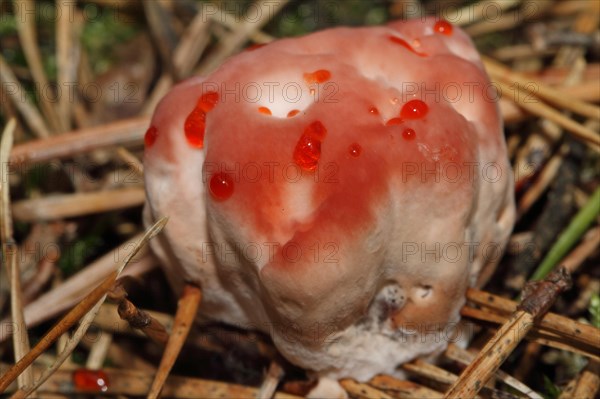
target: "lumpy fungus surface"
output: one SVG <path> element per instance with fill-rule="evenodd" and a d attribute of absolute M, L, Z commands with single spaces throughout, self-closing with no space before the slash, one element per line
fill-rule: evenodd
<path fill-rule="evenodd" d="M 270 334 L 279 351 L 292 362 L 327 377 L 349 377 L 365 380 L 379 373 L 394 373 L 398 364 L 443 349 L 447 342 L 430 332 L 446 330 L 458 320 L 466 288 L 484 283 L 499 259 L 483 256 L 491 244 L 503 249 L 515 219 L 510 170 L 497 105 L 485 95 L 490 83 L 471 41 L 463 31 L 442 20 L 427 18 L 365 28 L 337 28 L 250 48 L 227 60 L 209 76 L 192 78 L 174 87 L 158 106 L 146 135 L 145 172 L 147 194 L 146 223 L 167 215 L 170 219 L 160 239 L 151 243 L 176 291 L 187 281 L 200 284 L 204 293 L 200 313 L 209 318 L 237 325 L 249 325 Z"/>

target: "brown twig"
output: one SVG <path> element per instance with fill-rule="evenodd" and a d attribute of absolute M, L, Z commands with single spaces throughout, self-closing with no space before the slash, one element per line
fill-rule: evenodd
<path fill-rule="evenodd" d="M 181 350 L 193 323 L 195 317 L 202 297 L 200 288 L 191 284 L 187 284 L 184 288 L 183 292 L 178 304 L 178 308 L 175 316 L 173 328 L 165 349 L 157 372 L 154 378 L 152 385 L 148 394 L 148 398 L 157 398 L 161 391 L 170 371 L 174 364 Z"/>
<path fill-rule="evenodd" d="M 544 281 L 529 282 L 524 289 L 524 298 L 517 310 L 478 354 L 474 360 L 464 371 L 458 379 L 445 394 L 445 398 L 472 398 L 478 393 L 532 327 L 549 309 L 559 294 L 570 287 L 571 282 L 570 277 L 566 269 L 562 268 L 550 274 Z"/>
<path fill-rule="evenodd" d="M 437 399 L 443 398 L 443 394 L 434 390 L 409 381 L 402 381 L 387 375 L 378 375 L 370 380 L 369 384 L 378 389 L 389 392 L 392 396 L 401 398 L 412 399 L 420 399 L 424 398 Z"/>
<path fill-rule="evenodd" d="M 339 381 L 341 386 L 353 397 L 359 398 L 372 399 L 393 399 L 393 397 L 384 392 L 369 385 L 361 383 L 351 379 L 344 379 Z"/>
<path fill-rule="evenodd" d="M 568 384 L 559 397 L 559 399 L 581 398 L 582 399 L 594 399 L 600 389 L 600 363 L 597 361 L 590 361 L 584 370 L 582 370 L 576 378 Z"/>
<path fill-rule="evenodd" d="M 59 195 L 55 195 L 39 198 L 19 201 L 14 204 L 12 208 L 13 213 L 16 220 L 28 222 L 53 220 L 86 215 L 91 214 L 138 206 L 143 204 L 145 200 L 145 193 L 143 188 L 119 188 L 121 189 L 108 190 L 86 193 L 80 193 Z"/>
<path fill-rule="evenodd" d="M 267 399 L 271 399 L 274 395 L 276 391 L 277 386 L 284 375 L 284 371 L 280 365 L 275 361 L 271 361 L 267 374 L 260 387 L 256 398 Z"/>

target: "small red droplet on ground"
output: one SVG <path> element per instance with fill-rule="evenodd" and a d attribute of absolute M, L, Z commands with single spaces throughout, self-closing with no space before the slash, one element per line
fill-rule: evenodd
<path fill-rule="evenodd" d="M 448 35 L 448 36 L 452 35 L 453 27 L 450 23 L 444 20 L 440 20 L 435 23 L 434 27 L 434 31 L 441 34 Z"/>
<path fill-rule="evenodd" d="M 352 157 L 359 157 L 362 151 L 362 147 L 357 143 L 352 143 L 349 148 L 349 152 Z"/>
<path fill-rule="evenodd" d="M 406 140 L 410 141 L 415 139 L 416 137 L 416 133 L 413 129 L 409 128 L 406 128 L 402 133 L 403 138 Z"/>
<path fill-rule="evenodd" d="M 428 107 L 426 103 L 421 100 L 415 99 L 409 101 L 405 104 L 403 106 L 400 113 L 400 117 L 404 119 L 419 119 L 424 117 L 428 112 Z"/>
<path fill-rule="evenodd" d="M 217 200 L 222 201 L 228 199 L 233 194 L 234 188 L 234 183 L 232 178 L 227 174 L 222 172 L 218 172 L 211 177 L 209 184 L 209 189 L 211 196 Z"/>
<path fill-rule="evenodd" d="M 290 118 L 296 115 L 301 111 L 295 109 L 290 111 L 289 112 L 287 115 L 288 118 Z"/>
<path fill-rule="evenodd" d="M 331 76 L 331 75 L 330 71 L 323 69 L 309 73 L 305 73 L 304 76 L 305 81 L 309 84 L 316 83 L 323 83 L 329 80 Z"/>
<path fill-rule="evenodd" d="M 72 380 L 74 385 L 77 390 L 89 391 L 94 392 L 106 392 L 108 389 L 109 383 L 107 374 L 103 371 L 99 370 L 82 369 L 78 369 L 72 372 Z"/>
<path fill-rule="evenodd" d="M 392 118 L 386 122 L 386 126 L 390 126 L 399 125 L 403 123 L 403 119 L 399 118 Z"/>
<path fill-rule="evenodd" d="M 185 135 L 189 145 L 196 148 L 203 148 L 204 137 L 206 118 L 205 112 L 198 108 L 195 108 L 188 116 L 185 121 L 184 125 L 184 129 Z"/>
<path fill-rule="evenodd" d="M 150 126 L 146 132 L 144 138 L 145 146 L 148 148 L 152 147 L 152 146 L 156 140 L 158 133 L 157 128 L 153 126 Z"/>
<path fill-rule="evenodd" d="M 272 113 L 270 109 L 266 107 L 259 107 L 258 110 L 261 113 L 267 115 L 272 115 Z"/>

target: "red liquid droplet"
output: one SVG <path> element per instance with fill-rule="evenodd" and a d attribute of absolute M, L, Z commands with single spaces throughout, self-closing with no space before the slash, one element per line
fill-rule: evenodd
<path fill-rule="evenodd" d="M 148 149 L 149 148 L 153 145 L 156 140 L 158 133 L 157 128 L 153 126 L 150 126 L 146 132 L 144 138 L 145 145 Z"/>
<path fill-rule="evenodd" d="M 288 118 L 290 118 L 296 115 L 301 111 L 295 109 L 290 111 L 289 112 L 287 115 Z"/>
<path fill-rule="evenodd" d="M 259 107 L 258 110 L 261 113 L 267 115 L 272 115 L 271 110 L 269 108 L 265 107 Z"/>
<path fill-rule="evenodd" d="M 209 189 L 210 193 L 215 199 L 220 201 L 228 199 L 233 193 L 234 187 L 234 183 L 232 178 L 227 174 L 222 172 L 218 172 L 211 177 L 209 184 Z"/>
<path fill-rule="evenodd" d="M 359 144 L 355 143 L 352 143 L 349 148 L 349 152 L 352 157 L 356 157 L 360 156 L 361 152 L 362 152 L 362 148 Z"/>
<path fill-rule="evenodd" d="M 316 169 L 319 160 L 321 155 L 321 140 L 325 137 L 327 130 L 320 121 L 315 121 L 308 126 L 299 140 L 295 148 L 293 156 L 296 163 L 302 168 L 308 171 L 312 171 Z"/>
<path fill-rule="evenodd" d="M 322 70 L 318 70 L 311 73 L 305 73 L 304 76 L 305 81 L 309 84 L 316 83 L 321 83 L 325 82 L 330 79 L 331 75 L 331 74 L 328 70 L 320 69 Z"/>
<path fill-rule="evenodd" d="M 185 135 L 189 145 L 196 148 L 203 148 L 204 137 L 206 116 L 205 112 L 199 109 L 200 108 L 195 108 L 188 116 L 185 121 L 184 128 Z"/>
<path fill-rule="evenodd" d="M 416 137 L 416 133 L 413 129 L 409 128 L 406 128 L 402 133 L 403 138 L 406 140 L 410 141 L 415 139 Z"/>
<path fill-rule="evenodd" d="M 400 113 L 400 117 L 404 119 L 419 119 L 424 117 L 428 112 L 428 107 L 426 103 L 417 99 L 413 99 L 415 100 L 411 100 L 405 104 L 403 106 Z"/>
<path fill-rule="evenodd" d="M 392 35 L 388 36 L 388 37 L 391 42 L 398 44 L 412 52 L 417 55 L 423 57 L 427 56 L 427 54 L 416 51 L 411 45 L 404 40 L 398 37 Z"/>
<path fill-rule="evenodd" d="M 379 115 L 379 112 L 377 108 L 373 106 L 369 108 L 369 113 L 373 114 L 374 115 Z"/>
<path fill-rule="evenodd" d="M 403 119 L 399 118 L 393 118 L 389 120 L 388 120 L 386 124 L 386 126 L 388 126 L 399 125 L 403 123 Z"/>
<path fill-rule="evenodd" d="M 213 109 L 219 101 L 219 96 L 217 92 L 211 91 L 203 94 L 198 101 L 197 107 L 201 110 L 206 113 Z"/>
<path fill-rule="evenodd" d="M 72 373 L 72 377 L 73 383 L 76 389 L 80 390 L 98 392 L 107 392 L 109 383 L 107 374 L 100 370 L 81 369 L 77 369 Z"/>
<path fill-rule="evenodd" d="M 246 50 L 247 51 L 252 51 L 265 46 L 267 45 L 265 43 L 261 44 L 259 43 L 257 44 L 253 44 L 247 47 Z"/>
<path fill-rule="evenodd" d="M 435 23 L 434 27 L 434 31 L 438 33 L 450 36 L 452 34 L 453 28 L 452 24 L 444 20 L 440 20 Z"/>

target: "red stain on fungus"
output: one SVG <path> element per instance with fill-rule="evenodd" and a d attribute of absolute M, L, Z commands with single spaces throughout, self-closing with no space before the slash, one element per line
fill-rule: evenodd
<path fill-rule="evenodd" d="M 386 122 L 386 126 L 390 126 L 399 125 L 403 123 L 403 120 L 400 118 L 392 118 Z"/>
<path fill-rule="evenodd" d="M 369 113 L 370 113 L 374 115 L 379 115 L 379 111 L 378 110 L 375 106 L 371 106 L 369 109 Z"/>
<path fill-rule="evenodd" d="M 326 129 L 320 121 L 315 121 L 308 126 L 298 141 L 293 154 L 294 161 L 303 169 L 309 171 L 315 170 L 321 155 L 321 143 L 327 133 Z"/>
<path fill-rule="evenodd" d="M 311 73 L 305 73 L 304 76 L 305 81 L 309 84 L 316 83 L 323 83 L 329 80 L 331 76 L 331 75 L 330 71 L 322 69 L 318 70 Z"/>
<path fill-rule="evenodd" d="M 434 31 L 441 34 L 448 35 L 448 36 L 452 35 L 453 27 L 450 23 L 444 20 L 440 20 L 435 23 L 434 27 Z"/>
<path fill-rule="evenodd" d="M 158 135 L 158 131 L 156 127 L 152 126 L 150 126 L 146 132 L 144 138 L 145 146 L 148 148 L 152 147 Z"/>
<path fill-rule="evenodd" d="M 106 373 L 100 370 L 81 369 L 77 369 L 72 373 L 72 377 L 73 383 L 76 389 L 85 391 L 98 392 L 106 392 L 108 388 L 109 381 Z"/>
<path fill-rule="evenodd" d="M 196 107 L 207 113 L 215 107 L 219 100 L 219 96 L 217 92 L 211 91 L 203 94 L 200 98 Z"/>
<path fill-rule="evenodd" d="M 211 177 L 209 184 L 209 191 L 213 198 L 220 201 L 228 199 L 233 193 L 234 187 L 234 183 L 232 178 L 227 174 L 222 172 L 218 172 Z"/>
<path fill-rule="evenodd" d="M 409 101 L 405 104 L 403 106 L 400 113 L 400 117 L 403 119 L 419 119 L 424 117 L 428 112 L 429 108 L 426 103 L 418 99 L 414 99 Z"/>
<path fill-rule="evenodd" d="M 260 48 L 266 46 L 266 44 L 264 43 L 256 43 L 258 44 L 253 44 L 247 47 L 246 50 L 247 51 L 252 51 Z"/>

